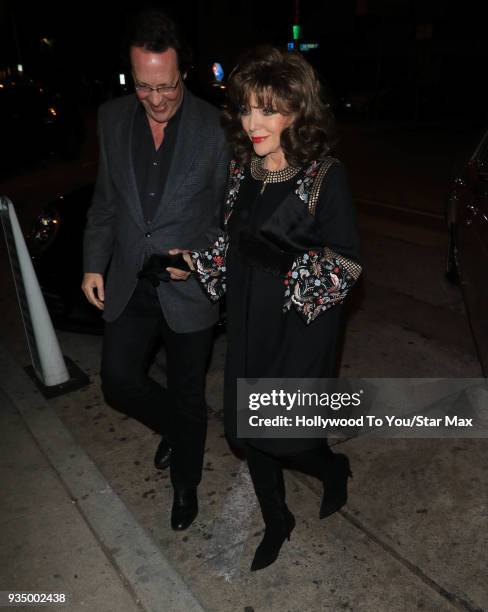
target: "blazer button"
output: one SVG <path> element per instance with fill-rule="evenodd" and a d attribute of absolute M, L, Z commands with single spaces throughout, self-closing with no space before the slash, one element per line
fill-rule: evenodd
<path fill-rule="evenodd" d="M 151 238 L 152 234 L 151 232 L 146 232 L 145 235 L 146 238 Z"/>

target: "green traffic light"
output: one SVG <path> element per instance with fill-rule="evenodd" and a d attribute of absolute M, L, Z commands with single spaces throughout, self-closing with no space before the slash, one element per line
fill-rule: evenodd
<path fill-rule="evenodd" d="M 300 39 L 301 37 L 301 26 L 297 24 L 295 24 L 292 26 L 293 34 L 293 39 L 296 40 Z"/>

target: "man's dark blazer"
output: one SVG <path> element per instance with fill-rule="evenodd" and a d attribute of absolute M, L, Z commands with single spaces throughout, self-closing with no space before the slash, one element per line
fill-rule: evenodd
<path fill-rule="evenodd" d="M 209 245 L 217 234 L 228 174 L 229 151 L 219 121 L 219 111 L 185 90 L 176 143 L 162 197 L 153 220 L 149 226 L 144 220 L 132 158 L 132 144 L 133 122 L 139 102 L 134 94 L 109 101 L 101 106 L 99 112 L 99 170 L 92 205 L 89 211 L 84 238 L 84 272 L 106 274 L 104 320 L 113 321 L 123 312 L 137 284 L 137 275 L 147 255 L 166 252 L 171 248 L 199 249 Z M 204 329 L 215 323 L 218 317 L 218 307 L 210 303 L 193 277 L 185 281 L 162 282 L 157 290 L 163 312 L 170 328 L 179 333 L 193 332 Z"/>

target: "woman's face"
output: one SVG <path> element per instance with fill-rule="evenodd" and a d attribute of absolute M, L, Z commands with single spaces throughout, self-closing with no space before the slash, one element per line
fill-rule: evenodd
<path fill-rule="evenodd" d="M 294 117 L 292 114 L 288 115 L 284 115 L 271 108 L 264 108 L 258 106 L 255 95 L 251 93 L 248 106 L 240 112 L 242 127 L 252 142 L 255 152 L 258 156 L 265 157 L 269 155 L 276 157 L 284 154 L 281 145 L 281 133 L 293 123 Z"/>

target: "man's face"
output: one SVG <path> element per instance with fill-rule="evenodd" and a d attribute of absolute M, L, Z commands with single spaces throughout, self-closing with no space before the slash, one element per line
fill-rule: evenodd
<path fill-rule="evenodd" d="M 177 111 L 182 101 L 183 91 L 182 76 L 178 68 L 177 54 L 174 49 L 170 48 L 160 53 L 155 53 L 140 47 L 131 47 L 130 54 L 133 75 L 136 86 L 148 86 L 154 88 L 164 87 L 169 88 L 176 86 L 174 90 L 156 92 L 155 90 L 147 92 L 136 88 L 136 94 L 150 119 L 158 123 L 166 123 Z"/>

